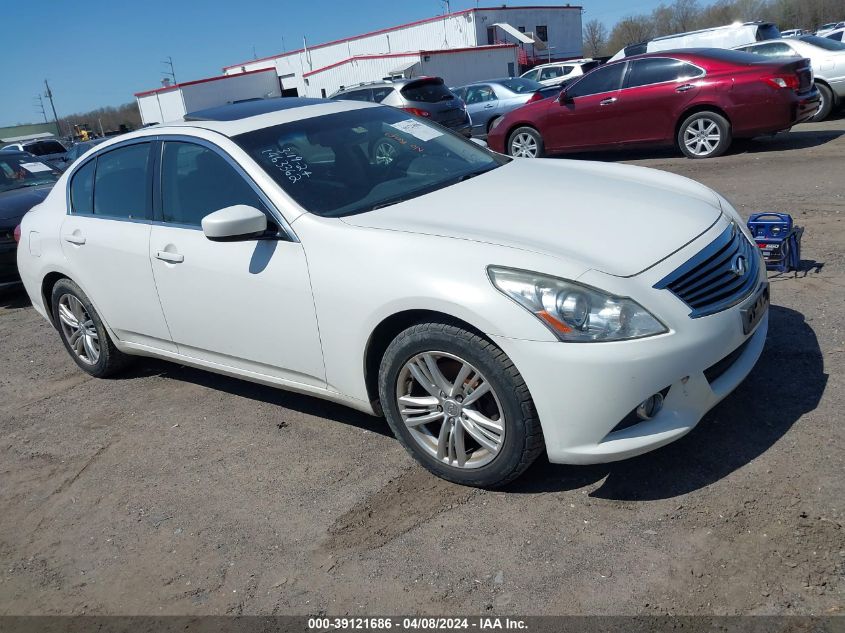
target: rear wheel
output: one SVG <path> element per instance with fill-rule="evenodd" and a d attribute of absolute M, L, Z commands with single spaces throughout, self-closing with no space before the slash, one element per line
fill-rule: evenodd
<path fill-rule="evenodd" d="M 825 85 L 820 83 L 815 83 L 820 95 L 820 104 L 819 109 L 815 115 L 809 120 L 812 122 L 818 122 L 827 118 L 830 114 L 834 105 L 834 97 L 831 89 Z"/>
<path fill-rule="evenodd" d="M 483 487 L 499 487 L 515 479 L 538 457 L 544 446 L 537 413 L 527 387 L 518 371 L 501 349 L 480 336 L 458 327 L 439 323 L 424 323 L 401 332 L 384 353 L 379 374 L 379 396 L 388 421 L 395 435 L 417 461 L 437 476 L 460 484 Z"/>
<path fill-rule="evenodd" d="M 696 113 L 686 118 L 679 127 L 677 139 L 677 144 L 685 156 L 695 159 L 710 158 L 722 155 L 728 148 L 732 141 L 729 121 L 715 112 L 705 111 Z"/>
<path fill-rule="evenodd" d="M 536 158 L 544 156 L 544 145 L 542 137 L 536 129 L 529 127 L 520 127 L 513 131 L 509 138 L 507 146 L 507 152 L 510 156 L 525 158 Z"/>
<path fill-rule="evenodd" d="M 88 298 L 75 282 L 65 278 L 57 281 L 52 290 L 51 299 L 54 320 L 66 349 L 78 366 L 92 376 L 103 378 L 115 374 L 125 366 L 129 358 L 115 347 L 98 314 Z"/>

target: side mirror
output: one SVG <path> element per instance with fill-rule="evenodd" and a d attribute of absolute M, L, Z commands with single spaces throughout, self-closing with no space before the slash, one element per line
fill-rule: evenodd
<path fill-rule="evenodd" d="M 234 205 L 214 212 L 204 217 L 201 222 L 204 235 L 211 241 L 241 241 L 254 239 L 264 233 L 267 229 L 267 218 L 265 214 L 256 208 L 245 205 Z"/>
<path fill-rule="evenodd" d="M 569 96 L 565 87 L 561 91 L 558 97 L 558 102 L 562 105 L 573 103 L 573 97 Z"/>

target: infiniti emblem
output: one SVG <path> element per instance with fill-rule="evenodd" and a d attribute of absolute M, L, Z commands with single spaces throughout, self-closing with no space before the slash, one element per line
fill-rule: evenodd
<path fill-rule="evenodd" d="M 738 255 L 732 262 L 730 271 L 733 275 L 737 277 L 741 277 L 745 275 L 747 266 L 745 257 L 742 255 Z"/>

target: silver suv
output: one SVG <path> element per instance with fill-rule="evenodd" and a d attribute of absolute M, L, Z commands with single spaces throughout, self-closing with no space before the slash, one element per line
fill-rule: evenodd
<path fill-rule="evenodd" d="M 471 136 L 472 124 L 463 101 L 446 87 L 442 78 L 436 77 L 424 77 L 409 79 L 389 79 L 342 88 L 330 96 L 331 99 L 365 101 L 379 103 L 399 108 L 413 114 L 433 121 L 467 137 Z"/>

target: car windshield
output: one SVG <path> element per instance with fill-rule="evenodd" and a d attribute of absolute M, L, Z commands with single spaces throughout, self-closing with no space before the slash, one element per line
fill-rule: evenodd
<path fill-rule="evenodd" d="M 534 80 L 522 78 L 512 78 L 498 82 L 503 86 L 512 92 L 520 94 L 534 92 L 545 87 L 544 85 Z"/>
<path fill-rule="evenodd" d="M 800 36 L 799 39 L 810 44 L 829 51 L 841 51 L 845 50 L 845 43 L 840 42 L 829 38 L 810 35 Z"/>
<path fill-rule="evenodd" d="M 496 168 L 509 159 L 497 155 L 443 128 L 390 107 L 367 107 L 359 109 L 282 124 L 235 136 L 233 140 L 242 148 L 301 206 L 308 211 L 326 217 L 340 217 L 370 211 L 424 195 Z"/>
<path fill-rule="evenodd" d="M 34 157 L 21 154 L 0 153 L 0 192 L 8 191 L 25 187 L 54 183 L 60 176 L 59 172 Z"/>

